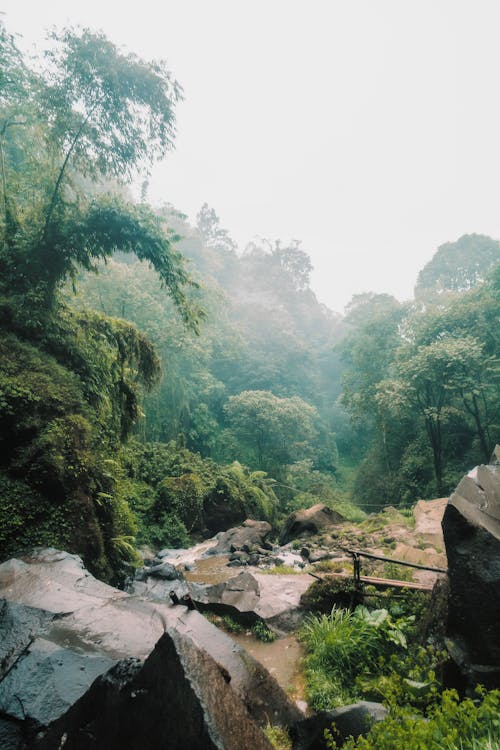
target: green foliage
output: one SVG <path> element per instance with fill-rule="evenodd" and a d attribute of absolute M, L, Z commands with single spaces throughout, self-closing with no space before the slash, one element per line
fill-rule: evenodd
<path fill-rule="evenodd" d="M 355 603 L 359 601 L 356 588 L 352 578 L 338 578 L 326 577 L 319 581 L 315 581 L 301 597 L 301 604 L 307 611 L 322 613 L 328 616 L 332 611 L 332 607 L 349 608 Z"/>
<path fill-rule="evenodd" d="M 252 472 L 237 463 L 226 466 L 221 466 L 171 442 L 167 444 L 151 443 L 142 444 L 131 440 L 120 452 L 120 459 L 126 475 L 119 483 L 121 492 L 133 510 L 138 528 L 138 540 L 161 547 L 168 546 L 189 546 L 189 533 L 204 529 L 207 518 L 219 504 L 229 519 L 236 510 L 242 516 L 272 520 L 277 502 L 273 489 L 274 483 L 262 472 Z"/>
<path fill-rule="evenodd" d="M 244 628 L 236 621 L 228 615 L 217 615 L 213 613 L 209 612 L 205 612 L 204 614 L 207 619 L 214 624 L 226 631 L 230 633 L 234 633 L 238 634 L 244 632 Z"/>
<path fill-rule="evenodd" d="M 275 749 L 276 750 L 292 750 L 292 741 L 287 731 L 282 727 L 268 724 L 264 729 L 264 732 L 267 738 Z"/>
<path fill-rule="evenodd" d="M 269 628 L 263 621 L 257 620 L 252 627 L 252 632 L 255 637 L 260 641 L 265 642 L 273 642 L 277 637 L 276 633 Z"/>
<path fill-rule="evenodd" d="M 401 618 L 394 620 L 386 609 L 370 611 L 365 607 L 359 605 L 354 612 L 334 607 L 329 614 L 307 617 L 301 631 L 301 638 L 306 648 L 305 671 L 308 697 L 313 709 L 321 710 L 353 702 L 360 698 L 362 681 L 380 671 L 386 658 L 407 648 L 406 633 L 414 618 Z"/>
<path fill-rule="evenodd" d="M 195 330 L 199 313 L 188 302 L 185 290 L 196 287 L 186 272 L 182 256 L 174 248 L 176 233 L 166 228 L 164 219 L 146 206 L 129 203 L 118 197 L 118 184 L 107 195 L 104 185 L 111 178 L 125 179 L 171 148 L 174 129 L 174 108 L 181 91 L 162 63 L 147 63 L 132 55 L 125 55 L 101 34 L 70 30 L 52 36 L 50 49 L 31 71 L 0 22 L 0 297 L 0 450 L 0 470 L 5 493 L 0 510 L 2 523 L 1 556 L 42 542 L 80 553 L 91 570 L 104 578 L 120 580 L 128 564 L 138 563 L 135 549 L 136 519 L 152 510 L 153 501 L 143 485 L 129 481 L 114 454 L 142 414 L 138 398 L 159 379 L 160 362 L 150 342 L 132 324 L 90 311 L 76 312 L 62 302 L 58 290 L 65 281 L 75 278 L 79 269 L 96 270 L 97 264 L 118 250 L 132 253 L 153 268 L 184 323 Z M 187 532 L 177 514 L 160 513 L 156 520 L 167 540 L 188 541 Z M 133 514 L 127 500 L 133 500 L 137 510 Z"/>
<path fill-rule="evenodd" d="M 428 298 L 431 292 L 438 295 L 448 291 L 461 291 L 468 290 L 484 281 L 490 269 L 500 262 L 500 243 L 484 235 L 472 234 L 463 236 L 453 243 L 446 243 L 438 248 L 433 257 L 420 272 L 415 290 L 416 297 Z"/>
<path fill-rule="evenodd" d="M 179 548 L 186 548 L 190 546 L 191 541 L 185 525 L 179 517 L 173 513 L 160 513 L 155 519 L 148 521 L 142 529 L 141 538 L 158 548 L 164 547 Z"/>
<path fill-rule="evenodd" d="M 498 291 L 495 267 L 488 269 L 498 251 L 498 242 L 475 236 L 494 253 L 485 266 L 482 260 L 471 255 L 468 269 L 457 265 L 457 274 L 464 272 L 470 282 L 460 282 L 457 288 L 466 290 L 426 296 L 425 303 L 392 310 L 381 298 L 377 307 L 375 297 L 355 308 L 356 317 L 350 317 L 353 328 L 341 345 L 347 369 L 342 400 L 352 418 L 363 428 L 364 454 L 354 486 L 355 499 L 365 507 L 387 504 L 409 504 L 420 498 L 447 494 L 454 486 L 466 467 L 489 460 L 499 423 L 497 362 L 500 349 L 498 334 Z M 373 342 L 377 343 L 377 351 L 373 351 Z"/>
<path fill-rule="evenodd" d="M 414 708 L 391 706 L 390 714 L 385 720 L 374 725 L 367 736 L 349 740 L 342 747 L 346 750 L 392 750 L 404 747 L 410 750 L 419 750 L 423 748 L 430 750 L 472 750 L 495 743 L 500 731 L 500 721 L 499 717 L 500 699 L 500 691 L 480 692 L 477 701 L 467 698 L 460 701 L 455 691 L 443 691 L 440 701 L 429 709 L 427 716 L 419 715 Z M 330 735 L 328 747 L 333 748 L 337 747 Z"/>
<path fill-rule="evenodd" d="M 311 442 L 316 435 L 316 422 L 318 418 L 316 410 L 298 397 L 280 398 L 270 392 L 262 391 L 245 391 L 236 396 L 231 396 L 224 408 L 230 426 L 241 446 L 247 446 L 249 463 L 257 468 L 272 472 L 276 475 L 281 474 L 284 466 L 309 455 L 312 449 Z"/>
<path fill-rule="evenodd" d="M 157 501 L 155 505 L 155 513 L 161 513 L 166 512 L 172 515 L 177 515 L 183 523 L 191 528 L 199 526 L 202 520 L 203 506 L 203 500 L 205 489 L 202 479 L 194 473 L 173 477 L 166 477 L 159 485 L 157 491 Z"/>

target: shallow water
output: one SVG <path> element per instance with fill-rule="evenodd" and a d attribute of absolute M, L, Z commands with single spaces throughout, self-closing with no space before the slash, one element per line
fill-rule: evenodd
<path fill-rule="evenodd" d="M 237 575 L 242 571 L 242 568 L 235 568 L 227 567 L 229 557 L 226 555 L 216 555 L 205 558 L 196 560 L 192 565 L 190 570 L 183 571 L 184 578 L 188 581 L 199 583 L 214 584 L 224 582 Z"/>
<path fill-rule="evenodd" d="M 258 640 L 252 635 L 245 633 L 231 634 L 231 638 L 237 642 L 265 667 L 292 699 L 303 699 L 303 689 L 301 669 L 301 662 L 304 655 L 304 649 L 295 636 L 291 635 L 276 640 L 270 643 L 266 643 Z"/>

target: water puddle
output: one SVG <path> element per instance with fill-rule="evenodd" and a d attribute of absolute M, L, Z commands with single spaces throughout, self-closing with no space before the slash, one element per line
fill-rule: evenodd
<path fill-rule="evenodd" d="M 301 666 L 304 653 L 303 646 L 293 634 L 268 643 L 257 640 L 254 636 L 246 633 L 237 634 L 231 633 L 231 637 L 266 668 L 292 700 L 304 701 L 304 687 Z"/>
<path fill-rule="evenodd" d="M 196 560 L 192 565 L 191 569 L 183 572 L 185 579 L 192 582 L 208 584 L 215 584 L 224 582 L 237 575 L 242 570 L 226 567 L 229 559 L 227 555 L 213 556 Z"/>

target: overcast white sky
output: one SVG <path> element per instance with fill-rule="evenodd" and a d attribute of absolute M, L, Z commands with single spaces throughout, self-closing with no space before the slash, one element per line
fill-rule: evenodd
<path fill-rule="evenodd" d="M 113 41 L 147 58 L 164 58 L 185 90 L 185 101 L 179 106 L 177 148 L 154 172 L 149 197 L 153 202 L 168 201 L 194 219 L 202 203 L 208 201 L 242 248 L 254 236 L 301 240 L 315 267 L 311 285 L 321 301 L 340 312 L 353 294 L 365 291 L 389 292 L 402 299 L 410 297 L 419 269 L 431 258 L 438 245 L 472 231 L 500 238 L 500 2 L 496 0 L 178 0 L 120 0 L 0 0 L 8 30 L 22 34 L 27 43 L 42 39 L 45 28 L 72 23 L 103 29 Z"/>

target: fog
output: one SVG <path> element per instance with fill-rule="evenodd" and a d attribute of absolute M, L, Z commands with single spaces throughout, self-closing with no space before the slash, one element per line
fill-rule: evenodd
<path fill-rule="evenodd" d="M 285 0 L 238 2 L 223 0 L 152 3 L 55 1 L 48 6 L 26 0 L 3 0 L 4 19 L 10 31 L 22 32 L 26 44 L 42 40 L 44 28 L 72 23 L 103 29 L 112 40 L 145 57 L 164 57 L 185 91 L 185 101 L 179 106 L 176 150 L 161 164 L 156 166 L 150 179 L 149 200 L 172 203 L 193 219 L 203 202 L 211 204 L 242 249 L 253 236 L 301 240 L 315 267 L 311 283 L 320 300 L 340 311 L 353 294 L 369 290 L 391 292 L 401 299 L 411 296 L 417 273 L 440 244 L 473 231 L 500 237 L 499 151 L 500 113 L 498 95 L 500 5 L 492 2 L 365 0 L 350 3 L 326 0 L 309 3 Z"/>

